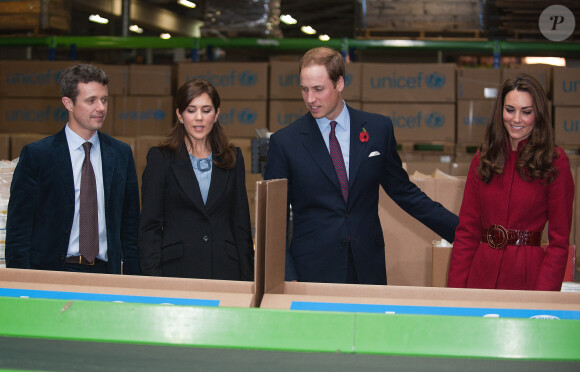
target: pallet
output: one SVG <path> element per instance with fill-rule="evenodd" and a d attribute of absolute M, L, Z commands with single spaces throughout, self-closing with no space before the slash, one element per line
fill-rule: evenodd
<path fill-rule="evenodd" d="M 397 148 L 399 152 L 408 153 L 412 153 L 420 155 L 447 155 L 452 156 L 455 152 L 455 143 L 451 142 L 437 141 L 433 141 L 427 142 L 423 141 L 415 142 L 406 141 L 402 141 L 398 143 Z"/>
<path fill-rule="evenodd" d="M 0 32 L 12 32 L 37 34 L 48 31 L 65 32 L 70 32 L 71 5 L 69 1 L 65 0 L 26 0 L 22 1 L 0 1 Z"/>

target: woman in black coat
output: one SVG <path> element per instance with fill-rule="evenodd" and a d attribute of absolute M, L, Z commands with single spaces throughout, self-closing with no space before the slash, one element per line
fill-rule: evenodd
<path fill-rule="evenodd" d="M 178 122 L 161 145 L 150 149 L 147 156 L 147 163 L 142 180 L 142 211 L 139 236 L 139 252 L 142 271 L 144 275 L 233 280 L 253 280 L 254 270 L 253 246 L 248 202 L 245 184 L 244 160 L 240 149 L 230 145 L 218 120 L 220 103 L 219 93 L 207 80 L 198 79 L 187 82 L 178 89 L 174 98 Z"/>

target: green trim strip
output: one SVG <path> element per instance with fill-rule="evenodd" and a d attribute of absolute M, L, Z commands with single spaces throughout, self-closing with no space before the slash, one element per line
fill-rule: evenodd
<path fill-rule="evenodd" d="M 525 360 L 547 360 L 580 361 L 580 321 L 568 320 L 553 320 L 401 315 L 294 311 L 253 308 L 218 308 L 82 301 L 4 298 L 0 297 L 0 336 L 50 339 L 224 348 L 312 352 L 333 352 L 367 354 L 477 358 L 511 358 Z"/>
<path fill-rule="evenodd" d="M 324 46 L 344 51 L 351 47 L 359 49 L 380 49 L 428 51 L 440 51 L 485 54 L 491 55 L 495 52 L 504 54 L 576 56 L 580 55 L 580 42 L 558 42 L 501 41 L 409 40 L 386 39 L 382 40 L 348 39 L 334 39 L 324 42 L 317 39 L 288 38 L 276 39 L 244 38 L 209 38 L 175 37 L 166 40 L 158 37 L 138 36 L 119 37 L 115 36 L 49 36 L 47 37 L 6 37 L 0 38 L 0 46 L 27 46 L 70 47 L 74 45 L 78 48 L 151 48 L 155 49 L 170 48 L 203 48 L 210 46 L 225 48 L 251 48 L 281 50 L 307 50 L 314 47 Z"/>

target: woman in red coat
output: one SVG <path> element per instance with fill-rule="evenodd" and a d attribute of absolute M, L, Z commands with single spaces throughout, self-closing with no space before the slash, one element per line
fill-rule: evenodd
<path fill-rule="evenodd" d="M 476 153 L 470 166 L 452 252 L 448 277 L 448 287 L 488 288 L 528 290 L 560 290 L 566 266 L 572 217 L 574 186 L 568 158 L 562 149 L 554 145 L 554 138 L 546 95 L 538 81 L 526 74 L 520 74 L 513 79 L 507 80 L 501 88 L 495 103 L 482 147 Z M 549 245 L 541 247 L 541 236 L 547 221 Z"/>

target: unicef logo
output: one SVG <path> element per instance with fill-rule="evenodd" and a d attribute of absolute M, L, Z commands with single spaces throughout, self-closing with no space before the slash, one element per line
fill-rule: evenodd
<path fill-rule="evenodd" d="M 249 109 L 244 109 L 239 112 L 237 116 L 238 120 L 239 123 L 243 125 L 252 125 L 255 123 L 257 119 L 257 115 L 256 111 Z"/>
<path fill-rule="evenodd" d="M 59 107 L 55 109 L 53 113 L 53 119 L 56 121 L 67 121 L 68 119 L 68 110 L 67 110 L 63 107 Z"/>
<path fill-rule="evenodd" d="M 353 80 L 353 78 L 352 74 L 346 74 L 345 77 L 345 86 L 347 87 L 351 85 Z"/>
<path fill-rule="evenodd" d="M 161 120 L 165 119 L 166 114 L 165 113 L 163 110 L 158 109 L 153 112 L 153 118 L 156 120 Z"/>
<path fill-rule="evenodd" d="M 431 112 L 425 119 L 425 123 L 429 128 L 434 129 L 442 128 L 445 123 L 445 117 L 437 112 Z"/>
<path fill-rule="evenodd" d="M 239 76 L 239 84 L 243 86 L 255 86 L 258 80 L 258 77 L 256 73 L 251 71 L 243 71 Z"/>
<path fill-rule="evenodd" d="M 426 77 L 426 83 L 429 88 L 435 89 L 439 89 L 445 86 L 446 80 L 446 76 L 437 72 L 433 72 L 433 73 Z"/>
<path fill-rule="evenodd" d="M 529 319 L 555 319 L 559 320 L 559 318 L 555 316 L 551 315 L 537 315 L 533 316 Z"/>

